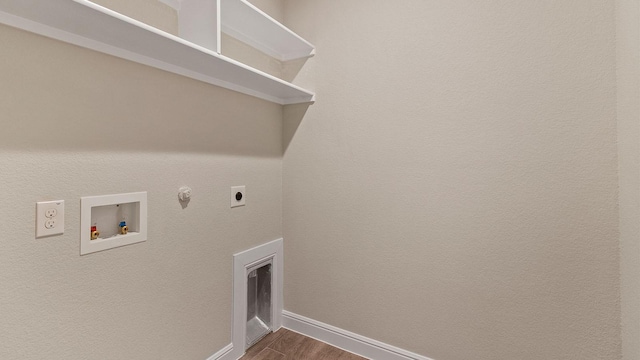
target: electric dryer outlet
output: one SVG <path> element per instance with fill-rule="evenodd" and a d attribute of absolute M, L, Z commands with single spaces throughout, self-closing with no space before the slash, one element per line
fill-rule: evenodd
<path fill-rule="evenodd" d="M 231 187 L 231 199 L 230 199 L 232 208 L 235 207 L 242 206 L 246 205 L 246 187 L 244 186 L 235 186 Z"/>

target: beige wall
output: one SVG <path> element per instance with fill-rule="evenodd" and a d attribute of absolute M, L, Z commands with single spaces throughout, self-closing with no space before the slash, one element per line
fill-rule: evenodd
<path fill-rule="evenodd" d="M 249 0 L 249 2 L 257 7 L 270 16 L 276 20 L 280 22 L 284 22 L 284 0 Z"/>
<path fill-rule="evenodd" d="M 614 2 L 592 1 L 432 1 L 410 0 L 398 2 L 378 0 L 325 1 L 285 0 L 285 23 L 317 46 L 317 55 L 309 61 L 295 82 L 316 90 L 317 100 L 298 125 L 294 118 L 285 120 L 285 139 L 291 137 L 284 154 L 285 309 L 345 329 L 440 360 L 587 359 L 620 359 L 620 293 L 618 235 Z"/>
<path fill-rule="evenodd" d="M 3 55 L 0 61 L 0 114 L 0 187 L 5 191 L 0 216 L 12 228 L 0 236 L 0 356 L 9 359 L 204 359 L 230 342 L 231 286 L 231 254 L 281 236 L 285 222 L 285 309 L 441 360 L 470 359 L 620 359 L 620 292 L 622 296 L 623 358 L 640 358 L 640 329 L 638 253 L 640 186 L 638 83 L 638 0 L 596 1 L 409 1 L 403 2 L 353 0 L 346 2 L 297 0 L 255 0 L 256 4 L 318 46 L 318 55 L 307 62 L 295 82 L 318 92 L 318 102 L 312 106 L 286 106 L 284 128 L 282 107 L 168 73 L 0 26 Z M 79 257 L 79 197 L 142 190 L 149 191 L 149 238 L 148 242 Z M 34 202 L 52 199 L 66 199 L 66 234 L 58 237 L 34 240 Z M 167 8 L 141 12 L 131 1 L 130 15 L 170 31 L 177 26 Z M 247 184 L 248 207 L 229 210 L 229 186 Z M 192 186 L 195 198 L 182 210 L 175 195 L 182 184 Z M 245 60 L 270 67 L 269 60 L 247 52 Z M 616 90 L 614 38 L 617 32 L 618 85 Z M 618 224 L 617 163 L 620 169 L 620 215 Z M 105 6 L 124 6 L 120 0 L 100 0 Z M 622 256 L 618 256 L 618 225 L 620 229 Z M 616 104 L 619 145 L 616 149 Z"/>
<path fill-rule="evenodd" d="M 2 54 L 0 61 L 0 110 L 2 126 L 0 133 L 0 188 L 3 192 L 0 215 L 7 227 L 0 238 L 0 359 L 205 359 L 231 342 L 232 276 L 232 253 L 281 237 L 282 107 L 182 77 L 6 27 L 0 26 Z M 79 257 L 79 226 L 80 196 L 147 191 L 149 203 L 149 239 L 142 243 Z M 35 201 L 66 199 L 66 231 L 63 236 L 34 239 Z M 247 207 L 229 209 L 229 186 L 247 185 Z M 177 201 L 177 189 L 184 184 L 193 187 L 193 199 L 184 210 Z"/>
<path fill-rule="evenodd" d="M 282 63 L 274 58 L 224 33 L 221 36 L 221 53 L 223 55 L 241 62 L 254 68 L 279 78 L 282 78 Z"/>
<path fill-rule="evenodd" d="M 617 82 L 618 128 L 620 203 L 620 224 L 622 317 L 622 345 L 624 360 L 635 360 L 640 359 L 640 217 L 640 0 L 617 0 L 616 5 L 617 41 Z"/>
<path fill-rule="evenodd" d="M 287 64 L 282 62 L 224 33 L 221 34 L 221 53 L 230 58 L 237 60 L 254 68 L 279 78 L 283 78 L 285 69 L 282 67 Z M 252 0 L 251 3 L 281 23 L 283 19 L 284 4 L 283 0 Z"/>
<path fill-rule="evenodd" d="M 91 0 L 94 2 L 115 11 L 174 35 L 178 35 L 178 18 L 176 10 L 165 4 L 157 0 Z"/>

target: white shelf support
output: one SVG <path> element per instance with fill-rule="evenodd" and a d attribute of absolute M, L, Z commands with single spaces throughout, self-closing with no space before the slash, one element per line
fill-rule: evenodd
<path fill-rule="evenodd" d="M 184 39 L 193 43 L 200 45 L 217 53 L 220 53 L 220 0 L 203 0 L 199 1 L 181 1 L 178 13 L 179 36 Z"/>

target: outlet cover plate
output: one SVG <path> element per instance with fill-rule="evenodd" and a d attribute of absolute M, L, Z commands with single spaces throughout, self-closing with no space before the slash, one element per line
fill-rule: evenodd
<path fill-rule="evenodd" d="M 36 202 L 36 238 L 45 237 L 55 235 L 59 235 L 64 233 L 65 218 L 64 207 L 64 200 L 59 200 L 55 201 Z"/>

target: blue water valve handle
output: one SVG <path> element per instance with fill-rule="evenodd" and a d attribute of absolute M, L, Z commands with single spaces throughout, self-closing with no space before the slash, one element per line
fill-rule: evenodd
<path fill-rule="evenodd" d="M 121 221 L 119 224 L 119 227 L 123 227 L 126 226 L 126 222 L 125 221 Z"/>

